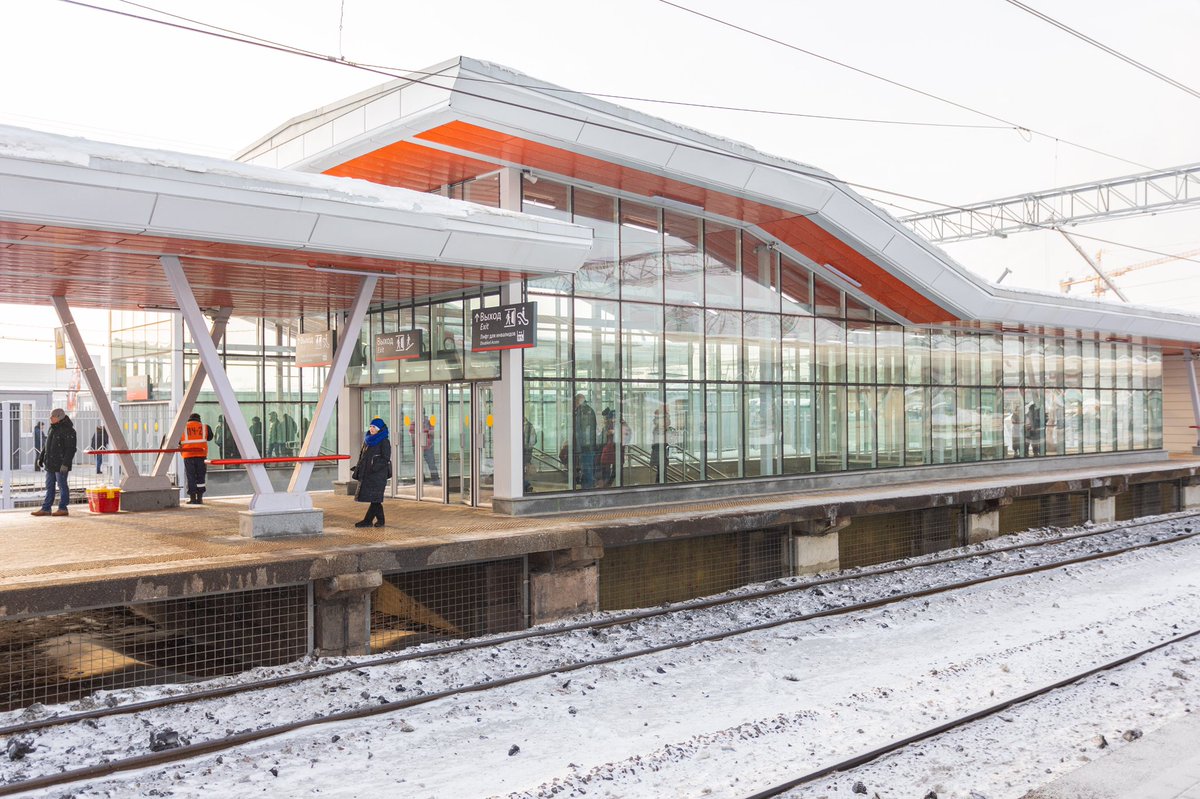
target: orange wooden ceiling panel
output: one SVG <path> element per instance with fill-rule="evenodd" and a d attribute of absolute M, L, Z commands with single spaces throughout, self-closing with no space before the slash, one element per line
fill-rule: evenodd
<path fill-rule="evenodd" d="M 442 186 L 460 182 L 497 169 L 497 165 L 435 150 L 405 141 L 399 141 L 327 170 L 324 174 L 362 179 L 379 184 L 401 187 L 423 192 L 432 191 Z"/>
<path fill-rule="evenodd" d="M 131 310 L 139 307 L 175 305 L 158 258 L 165 254 L 178 254 L 201 307 L 232 305 L 238 314 L 284 318 L 348 308 L 357 289 L 360 276 L 315 270 L 314 266 L 378 272 L 382 277 L 373 299 L 402 301 L 417 297 L 512 281 L 531 276 L 527 273 L 438 265 L 368 257 L 312 253 L 255 246 L 6 222 L 0 224 L 0 296 L 11 302 L 48 304 L 50 296 L 63 295 L 76 306 Z"/>
<path fill-rule="evenodd" d="M 802 215 L 597 159 L 462 122 L 455 121 L 417 135 L 417 138 L 476 153 L 495 159 L 521 164 L 540 171 L 564 175 L 646 197 L 660 196 L 699 206 L 710 212 L 756 225 L 820 264 L 831 264 L 860 283 L 865 293 L 913 322 L 932 323 L 953 321 L 956 317 Z M 413 148 L 393 152 L 397 156 L 407 155 Z M 442 153 L 447 159 L 460 158 L 452 153 Z"/>

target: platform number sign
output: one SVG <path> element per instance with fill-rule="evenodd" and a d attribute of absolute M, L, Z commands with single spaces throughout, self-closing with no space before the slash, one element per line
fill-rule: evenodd
<path fill-rule="evenodd" d="M 472 314 L 472 351 L 479 352 L 536 347 L 536 302 L 522 303 L 474 310 Z"/>
<path fill-rule="evenodd" d="M 422 330 L 418 329 L 379 334 L 374 337 L 374 350 L 376 362 L 414 359 L 422 357 Z"/>

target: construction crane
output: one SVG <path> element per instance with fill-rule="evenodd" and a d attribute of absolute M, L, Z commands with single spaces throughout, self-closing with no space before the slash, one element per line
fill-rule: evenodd
<path fill-rule="evenodd" d="M 1182 259 L 1186 259 L 1200 254 L 1200 249 L 1194 249 L 1171 256 L 1167 256 L 1133 264 L 1113 270 L 1107 270 L 1103 273 L 1110 279 L 1119 277 L 1132 272 Z M 1068 293 L 1073 286 L 1091 284 L 1093 296 L 1103 296 L 1110 287 L 1102 275 L 1098 274 L 1083 277 L 1066 279 L 1059 282 L 1060 290 L 1064 294 Z M 1098 252 L 1095 259 L 1098 265 L 1102 255 Z"/>

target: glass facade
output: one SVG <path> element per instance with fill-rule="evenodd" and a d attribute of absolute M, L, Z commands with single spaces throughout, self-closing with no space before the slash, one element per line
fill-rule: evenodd
<path fill-rule="evenodd" d="M 532 424 L 543 465 L 531 481 L 534 492 L 577 490 L 1156 448 L 1162 441 L 1161 353 L 1157 349 L 1091 336 L 1049 336 L 896 325 L 816 274 L 814 269 L 743 230 L 644 202 L 633 202 L 541 179 L 523 184 L 523 212 L 587 225 L 596 231 L 592 249 L 577 276 L 527 280 L 527 298 L 538 305 L 538 347 L 525 352 L 525 418 Z"/>

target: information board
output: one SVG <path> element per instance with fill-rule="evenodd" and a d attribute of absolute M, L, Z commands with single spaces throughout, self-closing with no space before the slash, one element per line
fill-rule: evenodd
<path fill-rule="evenodd" d="M 472 351 L 479 352 L 536 347 L 536 302 L 522 303 L 474 310 L 472 314 Z"/>
<path fill-rule="evenodd" d="M 413 359 L 421 357 L 423 351 L 422 342 L 422 330 L 418 329 L 374 335 L 374 354 L 375 362 Z"/>
<path fill-rule="evenodd" d="M 324 331 L 299 333 L 297 338 L 296 357 L 296 367 L 317 367 L 328 366 L 332 364 L 334 348 L 333 341 L 333 331 Z"/>

